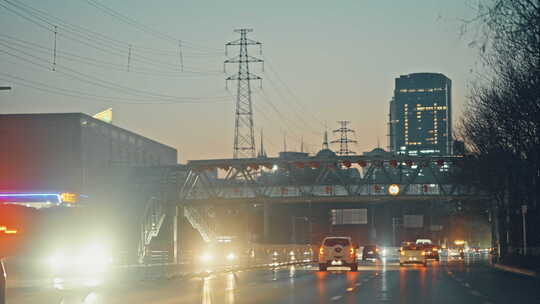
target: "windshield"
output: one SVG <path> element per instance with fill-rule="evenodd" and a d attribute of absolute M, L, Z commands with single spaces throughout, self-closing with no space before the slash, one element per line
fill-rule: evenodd
<path fill-rule="evenodd" d="M 344 246 L 349 246 L 350 244 L 349 240 L 348 239 L 340 238 L 329 238 L 331 239 L 326 239 L 324 242 L 324 246 L 332 247 L 337 245 Z"/>
<path fill-rule="evenodd" d="M 309 304 L 314 303 L 482 303 L 540 303 L 540 143 L 540 0 L 161 0 L 0 0 L 0 205 L 30 208 L 40 215 L 30 222 L 0 211 L 0 265 L 0 304 L 65 303 Z"/>
<path fill-rule="evenodd" d="M 424 246 L 418 245 L 408 245 L 403 247 L 403 250 L 423 250 L 424 248 Z"/>

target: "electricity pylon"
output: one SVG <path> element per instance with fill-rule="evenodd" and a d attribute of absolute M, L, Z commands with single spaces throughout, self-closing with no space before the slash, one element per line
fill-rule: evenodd
<path fill-rule="evenodd" d="M 258 80 L 262 82 L 262 78 L 249 72 L 249 62 L 263 62 L 263 60 L 248 55 L 248 45 L 258 45 L 262 53 L 262 43 L 252 40 L 247 38 L 247 33 L 252 32 L 252 29 L 238 29 L 234 31 L 240 34 L 240 38 L 226 44 L 226 54 L 228 46 L 239 46 L 239 54 L 224 61 L 224 64 L 233 63 L 238 63 L 238 73 L 231 75 L 226 78 L 226 82 L 231 81 L 237 81 L 237 87 L 235 121 L 235 130 L 233 152 L 233 158 L 254 158 L 256 154 L 255 145 L 253 115 L 251 93 L 251 80 Z"/>

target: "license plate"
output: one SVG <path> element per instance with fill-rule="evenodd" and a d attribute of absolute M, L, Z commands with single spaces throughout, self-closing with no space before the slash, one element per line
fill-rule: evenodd
<path fill-rule="evenodd" d="M 409 260 L 416 260 L 416 257 L 410 257 Z"/>
<path fill-rule="evenodd" d="M 342 265 L 342 261 L 332 261 L 332 263 L 330 264 L 335 265 Z"/>

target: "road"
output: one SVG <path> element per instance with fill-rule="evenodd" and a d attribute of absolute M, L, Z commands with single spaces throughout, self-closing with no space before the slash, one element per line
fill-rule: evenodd
<path fill-rule="evenodd" d="M 200 303 L 204 304 L 263 303 L 448 303 L 540 303 L 540 285 L 538 280 L 527 277 L 494 269 L 482 260 L 432 262 L 427 267 L 417 266 L 400 267 L 394 262 L 362 263 L 357 273 L 342 269 L 336 269 L 321 273 L 314 265 L 284 267 L 276 269 L 245 271 L 231 273 L 211 274 L 200 278 L 141 281 L 128 283 L 112 283 L 90 287 L 47 286 L 27 288 L 13 288 L 9 290 L 8 304 L 23 303 L 60 303 L 64 304 L 79 303 Z"/>

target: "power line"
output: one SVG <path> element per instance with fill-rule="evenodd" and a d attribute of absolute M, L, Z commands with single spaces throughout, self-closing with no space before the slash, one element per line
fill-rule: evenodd
<path fill-rule="evenodd" d="M 87 3 L 97 9 L 113 17 L 118 20 L 134 27 L 145 33 L 150 35 L 156 38 L 164 40 L 169 41 L 175 44 L 178 42 L 178 38 L 163 32 L 156 30 L 141 23 L 132 18 L 128 17 L 97 1 L 93 0 L 83 0 Z M 186 47 L 191 48 L 197 50 L 203 50 L 210 51 L 221 54 L 221 50 L 214 48 L 205 47 L 198 45 L 194 43 L 183 40 L 187 44 Z"/>
<path fill-rule="evenodd" d="M 33 7 L 18 0 L 2 0 L 6 3 L 34 17 L 51 26 L 62 24 L 62 27 L 68 28 L 72 31 L 75 31 L 90 37 L 94 40 L 99 40 L 103 42 L 114 44 L 123 48 L 130 44 L 138 49 L 159 54 L 166 55 L 173 57 L 176 55 L 174 50 L 163 50 L 135 44 L 105 35 L 105 34 L 91 30 L 82 26 L 71 23 L 50 14 L 42 10 Z M 215 50 L 213 54 L 205 53 L 193 53 L 194 57 L 203 56 L 207 56 L 211 55 L 216 57 L 222 53 Z"/>
<path fill-rule="evenodd" d="M 193 100 L 200 100 L 200 97 L 182 97 L 167 95 L 146 91 L 130 88 L 117 84 L 105 81 L 85 74 L 66 67 L 62 65 L 57 65 L 57 69 L 55 73 L 57 73 L 82 82 L 86 84 L 90 84 L 107 89 L 121 92 L 125 94 L 142 97 L 171 101 L 186 99 Z M 39 67 L 45 70 L 49 70 L 49 66 L 50 62 L 43 58 L 15 49 L 11 46 L 0 43 L 0 44 L 9 49 L 21 52 L 25 57 L 4 50 L 0 50 L 0 52 L 20 60 L 27 64 L 31 64 Z M 34 61 L 37 60 L 47 63 L 44 64 Z"/>
<path fill-rule="evenodd" d="M 283 86 L 286 90 L 287 93 L 292 97 L 291 100 L 298 106 L 300 111 L 305 112 L 312 116 L 313 119 L 321 125 L 319 126 L 325 127 L 325 124 L 323 120 L 319 119 L 313 112 L 309 111 L 309 106 L 306 106 L 300 99 L 292 90 L 288 84 L 280 77 L 276 70 L 271 63 L 267 62 L 268 67 L 269 66 L 271 73 L 273 73 L 278 80 Z"/>
<path fill-rule="evenodd" d="M 124 98 L 109 96 L 96 95 L 74 90 L 70 90 L 57 87 L 47 84 L 29 80 L 24 78 L 0 72 L 0 79 L 7 81 L 36 90 L 56 95 L 71 97 L 93 101 L 108 102 L 126 104 L 137 104 L 141 105 L 146 104 L 173 104 L 212 103 L 223 102 L 226 100 L 220 101 L 207 102 L 193 101 L 157 101 L 142 100 L 130 98 Z"/>
<path fill-rule="evenodd" d="M 296 124 L 297 123 L 293 120 L 292 120 L 284 115 L 282 113 L 275 105 L 271 100 L 269 96 L 266 94 L 264 90 L 261 90 L 263 99 L 271 108 L 278 116 L 283 123 L 288 125 L 289 126 L 288 131 L 295 137 L 298 144 L 301 140 L 301 136 L 302 137 L 296 130 L 300 130 L 303 128 Z"/>
<path fill-rule="evenodd" d="M 23 4 L 19 5 L 11 1 L 15 0 L 3 0 L 15 8 L 8 7 L 2 4 L 0 6 L 14 14 L 47 31 L 64 38 L 95 49 L 110 55 L 126 58 L 127 51 L 130 46 L 135 49 L 134 45 L 130 43 L 117 40 L 66 22 L 61 19 L 49 15 L 41 11 Z M 154 59 L 139 53 L 139 48 L 137 48 L 137 53 L 133 53 L 132 61 L 136 61 L 144 64 L 148 64 L 170 69 L 170 70 L 178 73 L 177 64 Z M 221 71 L 215 70 L 197 70 L 184 68 L 184 71 L 192 73 L 206 73 L 215 75 L 221 73 Z M 145 49 L 141 46 L 140 50 Z"/>
<path fill-rule="evenodd" d="M 305 119 L 300 112 L 290 106 L 290 103 L 287 103 L 286 99 L 282 92 L 276 84 L 272 81 L 271 77 L 268 78 L 268 79 L 271 86 L 276 92 L 283 102 L 284 104 L 293 115 L 295 115 L 299 122 L 306 126 L 306 129 L 313 134 L 317 136 L 320 136 L 321 134 L 320 130 L 318 130 L 312 127 Z"/>
<path fill-rule="evenodd" d="M 109 70 L 125 72 L 126 71 L 125 66 L 117 63 L 87 57 L 66 51 L 58 50 L 57 55 L 58 58 L 81 63 L 91 66 Z M 212 75 L 201 74 L 190 72 L 186 73 L 170 72 L 167 70 L 159 70 L 143 68 L 139 66 L 134 67 L 130 66 L 130 73 L 133 73 L 152 76 L 165 77 L 178 77 L 201 76 L 210 76 Z M 8 42 L 12 46 L 18 46 L 22 47 L 26 50 L 34 50 L 41 53 L 51 53 L 52 49 L 43 45 L 16 38 L 8 35 L 0 34 L 0 41 Z M 219 76 L 222 74 L 220 73 L 215 75 L 215 76 Z"/>

